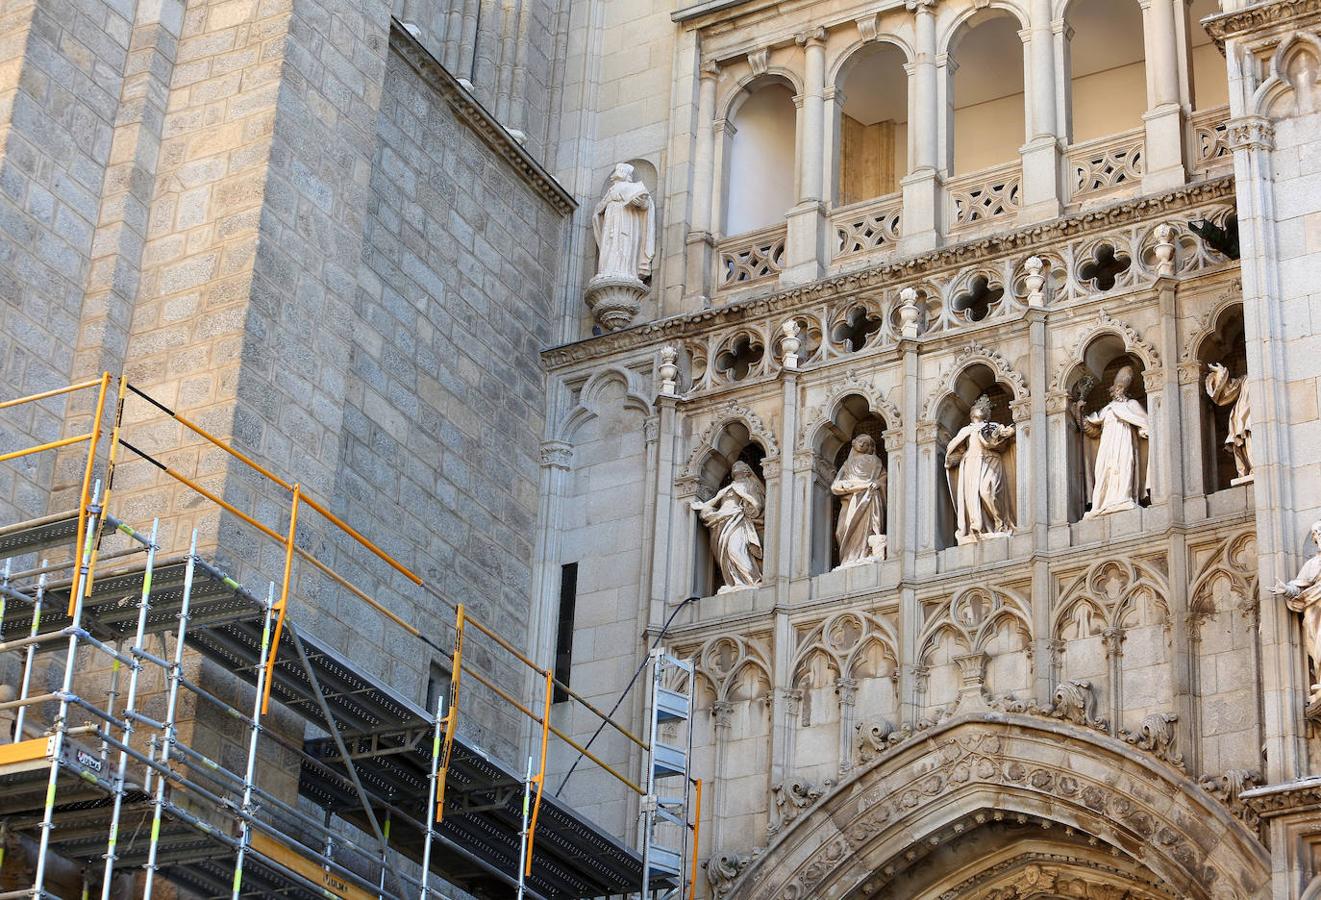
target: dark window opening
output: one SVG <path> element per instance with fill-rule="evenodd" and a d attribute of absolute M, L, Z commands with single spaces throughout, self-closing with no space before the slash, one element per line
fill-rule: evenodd
<path fill-rule="evenodd" d="M 572 652 L 578 571 L 578 562 L 562 564 L 554 672 L 554 677 L 557 683 L 554 688 L 553 702 L 557 703 L 569 700 L 569 695 L 562 685 L 569 686 L 572 663 Z"/>
<path fill-rule="evenodd" d="M 447 706 L 448 705 L 451 683 L 449 668 L 442 663 L 433 661 L 430 666 L 426 689 L 425 707 L 428 713 L 432 715 L 436 714 L 438 701 L 443 698 Z M 446 713 L 448 709 L 442 709 L 441 713 Z"/>

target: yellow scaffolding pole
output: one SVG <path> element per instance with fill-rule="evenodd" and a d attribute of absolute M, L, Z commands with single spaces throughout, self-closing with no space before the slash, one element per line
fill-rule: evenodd
<path fill-rule="evenodd" d="M 105 371 L 99 381 L 98 395 L 92 424 L 88 439 L 89 443 L 80 497 L 75 546 L 77 552 L 82 552 L 84 542 L 88 509 L 96 450 L 99 440 L 105 401 L 111 373 Z M 67 614 L 72 619 L 79 599 L 79 590 L 71 591 Z"/>
<path fill-rule="evenodd" d="M 285 556 L 281 594 L 277 607 L 277 614 L 273 640 L 267 663 L 264 693 L 262 700 L 262 714 L 267 715 L 273 680 L 273 671 L 277 658 L 286 615 L 293 561 L 295 553 L 295 537 L 300 501 L 301 487 L 298 483 L 293 488 L 289 527 L 285 542 Z"/>
<path fill-rule="evenodd" d="M 545 783 L 547 750 L 550 731 L 550 716 L 553 697 L 553 678 L 548 672 L 545 677 L 545 690 L 542 720 L 542 730 L 539 771 L 533 780 L 537 783 L 537 790 L 528 827 L 527 850 L 524 876 L 531 877 L 536 828 Z"/>
<path fill-rule="evenodd" d="M 439 824 L 443 819 L 446 781 L 452 754 L 453 742 L 456 734 L 462 670 L 462 656 L 465 625 L 465 606 L 461 602 L 456 608 L 456 634 L 454 651 L 452 657 L 452 674 L 450 690 L 450 706 L 446 718 L 446 731 L 442 763 L 437 774 L 437 790 L 435 820 Z"/>
<path fill-rule="evenodd" d="M 703 783 L 701 778 L 695 780 L 695 815 L 692 827 L 693 835 L 691 870 L 691 875 L 688 894 L 689 900 L 694 900 L 696 892 L 698 862 L 701 813 L 702 788 Z"/>

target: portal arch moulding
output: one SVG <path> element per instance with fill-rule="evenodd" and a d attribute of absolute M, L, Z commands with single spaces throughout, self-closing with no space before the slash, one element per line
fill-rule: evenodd
<path fill-rule="evenodd" d="M 757 857 L 726 896 L 731 900 L 882 897 L 917 864 L 932 866 L 960 855 L 933 851 L 990 835 L 992 829 L 1032 823 L 1038 836 L 1049 835 L 1066 849 L 1077 836 L 1140 868 L 1178 896 L 1198 900 L 1236 900 L 1269 896 L 1269 856 L 1253 834 L 1207 793 L 1181 773 L 1115 739 L 1062 722 L 1013 714 L 957 716 L 885 753 L 839 785 Z M 939 879 L 941 872 L 921 872 L 922 879 Z"/>

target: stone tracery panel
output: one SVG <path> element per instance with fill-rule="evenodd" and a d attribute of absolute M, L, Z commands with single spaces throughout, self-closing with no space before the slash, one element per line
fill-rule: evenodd
<path fill-rule="evenodd" d="M 918 685 L 918 707 L 924 713 L 931 714 L 959 700 L 962 694 L 971 693 L 985 697 L 1023 694 L 1031 689 L 1033 664 L 1031 606 L 1025 588 L 998 586 L 991 587 L 971 587 L 956 593 L 946 601 L 924 603 L 926 615 L 917 643 L 916 663 L 922 673 Z"/>

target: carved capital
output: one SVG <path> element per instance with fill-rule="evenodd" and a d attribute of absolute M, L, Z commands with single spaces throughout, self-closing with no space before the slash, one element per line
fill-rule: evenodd
<path fill-rule="evenodd" d="M 1068 409 L 1070 398 L 1066 392 L 1061 390 L 1056 390 L 1048 393 L 1045 399 L 1047 413 L 1052 415 L 1062 413 Z"/>
<path fill-rule="evenodd" d="M 1106 657 L 1109 658 L 1122 655 L 1122 646 L 1125 639 L 1125 630 L 1121 627 L 1108 627 L 1102 633 L 1103 642 L 1105 649 Z"/>
<path fill-rule="evenodd" d="M 719 77 L 720 67 L 719 63 L 713 60 L 705 61 L 700 67 L 698 76 L 702 79 L 715 79 Z"/>
<path fill-rule="evenodd" d="M 1200 362 L 1196 360 L 1186 360 L 1178 364 L 1177 370 L 1179 385 L 1185 385 L 1196 384 L 1200 379 L 1202 366 Z"/>
<path fill-rule="evenodd" d="M 713 702 L 711 710 L 714 721 L 715 727 L 722 730 L 727 729 L 731 726 L 734 707 L 732 702 L 725 700 L 718 700 Z"/>
<path fill-rule="evenodd" d="M 826 38 L 826 31 L 824 27 L 820 26 L 815 26 L 795 35 L 795 42 L 800 46 L 820 46 L 824 45 Z"/>
<path fill-rule="evenodd" d="M 1266 117 L 1249 115 L 1231 119 L 1227 124 L 1227 142 L 1231 150 L 1251 150 L 1270 151 L 1274 149 L 1274 123 Z"/>
<path fill-rule="evenodd" d="M 1030 420 L 1032 412 L 1032 403 L 1030 398 L 1024 398 L 1020 400 L 1012 401 L 1009 405 L 1010 407 L 1012 420 L 1017 424 L 1025 423 Z"/>
<path fill-rule="evenodd" d="M 555 440 L 543 442 L 540 448 L 540 463 L 542 467 L 570 470 L 572 461 L 572 446 L 567 442 Z"/>
<path fill-rule="evenodd" d="M 846 678 L 841 678 L 836 680 L 835 685 L 837 695 L 842 706 L 851 706 L 855 704 L 858 685 L 856 679 Z"/>
<path fill-rule="evenodd" d="M 911 12 L 921 12 L 932 13 L 938 0 L 905 0 L 905 8 Z"/>

